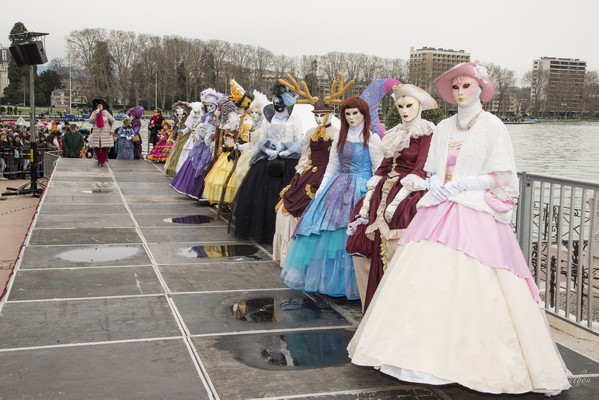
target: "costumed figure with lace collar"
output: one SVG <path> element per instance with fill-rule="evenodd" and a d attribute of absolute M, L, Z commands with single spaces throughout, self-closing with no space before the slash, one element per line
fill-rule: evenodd
<path fill-rule="evenodd" d="M 201 99 L 206 108 L 206 112 L 200 118 L 200 120 L 190 138 L 195 141 L 184 163 L 171 182 L 170 186 L 176 191 L 189 197 L 200 200 L 201 199 L 204 186 L 204 178 L 212 163 L 213 159 L 212 145 L 216 129 L 215 122 L 215 113 L 220 102 L 227 99 L 226 95 L 217 92 L 213 89 L 205 89 L 201 94 Z M 194 103 L 192 103 L 192 110 L 194 110 Z"/>
<path fill-rule="evenodd" d="M 301 81 L 301 87 L 291 75 L 287 74 L 288 81 L 279 80 L 302 98 L 297 103 L 305 103 L 313 105 L 314 109 L 312 110 L 317 126 L 308 130 L 304 136 L 301 158 L 296 167 L 296 173 L 290 183 L 281 193 L 281 199 L 277 205 L 276 228 L 273 243 L 273 258 L 283 267 L 287 253 L 290 240 L 299 219 L 319 188 L 325 173 L 328 162 L 333 140 L 338 135 L 339 129 L 332 125 L 334 110 L 333 106 L 342 103 L 340 97 L 354 84 L 353 80 L 343 86 L 343 76 L 340 72 L 338 79 L 332 82 L 330 94 L 323 99 L 311 95 L 305 82 Z"/>
<path fill-rule="evenodd" d="M 428 181 L 429 190 L 420 200 L 417 213 L 399 241 L 399 245 L 348 349 L 353 364 L 373 367 L 400 380 L 430 384 L 456 383 L 478 392 L 515 394 L 533 392 L 555 395 L 570 387 L 567 370 L 551 336 L 539 292 L 510 224 L 513 216 L 511 197 L 518 193 L 518 181 L 510 136 L 502 121 L 482 108 L 481 102 L 488 103 L 496 90 L 484 67 L 469 62 L 459 64 L 436 79 L 436 90 L 445 101 L 458 107 L 457 114 L 440 122 L 435 129 L 424 169 L 432 175 Z"/>
<path fill-rule="evenodd" d="M 117 155 L 117 159 L 122 160 L 134 160 L 134 148 L 132 140 L 133 136 L 133 133 L 130 116 L 125 116 L 122 121 L 122 126 L 117 129 L 118 150 Z"/>
<path fill-rule="evenodd" d="M 351 255 L 346 252 L 347 230 L 353 207 L 365 195 L 367 188 L 366 184 L 382 160 L 382 154 L 380 150 L 380 137 L 369 130 L 370 122 L 370 111 L 367 102 L 358 97 L 350 97 L 340 105 L 341 127 L 338 137 L 334 138 L 327 168 L 319 189 L 300 219 L 289 247 L 281 277 L 286 285 L 291 288 L 308 292 L 316 292 L 335 297 L 346 297 L 351 300 L 360 299 Z"/>
<path fill-rule="evenodd" d="M 239 136 L 236 144 L 236 148 L 239 153 L 237 164 L 235 171 L 238 186 L 243 181 L 250 167 L 250 161 L 255 145 L 259 140 L 259 128 L 264 120 L 263 109 L 269 102 L 268 98 L 261 92 L 254 90 L 253 95 L 254 98 L 242 120 L 243 126 L 243 131 Z"/>
<path fill-rule="evenodd" d="M 349 237 L 346 249 L 353 257 L 363 310 L 367 308 L 370 301 L 397 246 L 397 241 L 416 213 L 416 205 L 425 193 L 426 186 L 424 166 L 429 150 L 434 124 L 421 118 L 422 111 L 437 108 L 437 103 L 426 91 L 409 84 L 400 84 L 393 87 L 393 98 L 402 123 L 387 131 L 381 143 L 384 159 L 374 175 L 367 184 L 368 190 L 366 195 L 354 208 L 348 230 Z"/>
<path fill-rule="evenodd" d="M 266 119 L 258 130 L 260 138 L 256 144 L 250 162 L 250 168 L 238 190 L 234 215 L 235 225 L 235 236 L 240 238 L 251 239 L 261 242 L 272 242 L 275 229 L 275 207 L 279 199 L 279 193 L 292 179 L 301 153 L 303 132 L 300 119 L 292 115 L 292 109 L 298 97 L 278 81 L 271 89 L 273 93 L 273 103 L 266 106 L 263 111 Z"/>
<path fill-rule="evenodd" d="M 190 105 L 186 102 L 179 101 L 172 105 L 172 111 L 174 122 L 170 139 L 174 142 L 165 163 L 165 173 L 169 176 L 174 177 L 176 173 L 176 166 L 184 146 L 192 131 L 179 135 L 179 133 L 183 128 L 186 120 L 191 111 Z"/>
<path fill-rule="evenodd" d="M 228 102 L 223 103 L 217 119 L 219 131 L 221 137 L 219 141 L 220 154 L 205 179 L 205 187 L 203 197 L 211 202 L 228 209 L 228 204 L 232 202 L 237 191 L 238 183 L 234 170 L 237 164 L 235 148 L 238 138 L 242 136 L 246 137 L 251 125 L 251 120 L 246 112 L 253 98 L 250 94 L 246 94 L 244 89 L 233 79 L 231 83 L 231 92 Z"/>
<path fill-rule="evenodd" d="M 198 139 L 197 130 L 200 123 L 201 123 L 206 105 L 201 102 L 193 102 L 189 104 L 190 108 L 190 111 L 185 121 L 183 129 L 178 130 L 178 136 L 188 137 L 187 138 L 180 152 L 180 155 L 175 168 L 175 175 L 178 173 L 187 159 L 191 150 Z M 212 115 L 216 109 L 216 105 L 211 105 L 209 109 L 213 109 Z M 210 119 L 213 115 L 204 117 Z M 206 89 L 210 91 L 214 89 Z"/>
<path fill-rule="evenodd" d="M 127 113 L 131 118 L 131 124 L 133 132 L 132 142 L 134 149 L 134 160 L 140 160 L 143 158 L 142 153 L 142 147 L 143 141 L 141 137 L 140 131 L 141 127 L 141 118 L 144 112 L 144 107 L 139 105 L 129 109 Z"/>
<path fill-rule="evenodd" d="M 157 137 L 158 140 L 149 153 L 147 159 L 152 161 L 159 162 L 165 162 L 172 147 L 174 143 L 170 140 L 171 128 L 171 123 L 166 120 L 162 120 L 162 129 L 158 132 Z"/>

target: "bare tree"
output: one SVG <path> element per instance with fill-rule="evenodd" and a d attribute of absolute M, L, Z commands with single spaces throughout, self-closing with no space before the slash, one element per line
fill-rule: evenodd
<path fill-rule="evenodd" d="M 545 111 L 546 95 L 546 91 L 549 78 L 548 71 L 537 70 L 537 71 L 532 70 L 525 73 L 522 79 L 522 84 L 528 85 L 530 88 L 532 112 L 533 117 L 537 117 Z"/>
<path fill-rule="evenodd" d="M 516 81 L 514 71 L 502 67 L 493 63 L 485 64 L 485 65 L 494 84 L 496 89 L 496 93 L 495 97 L 498 105 L 498 114 L 505 115 L 509 108 L 514 86 Z"/>

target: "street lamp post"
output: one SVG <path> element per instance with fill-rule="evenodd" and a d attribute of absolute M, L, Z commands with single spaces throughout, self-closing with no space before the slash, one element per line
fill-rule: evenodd
<path fill-rule="evenodd" d="M 71 78 L 72 80 L 71 67 L 71 53 L 69 48 L 68 58 L 69 56 L 69 114 L 73 113 L 72 112 L 72 85 Z"/>

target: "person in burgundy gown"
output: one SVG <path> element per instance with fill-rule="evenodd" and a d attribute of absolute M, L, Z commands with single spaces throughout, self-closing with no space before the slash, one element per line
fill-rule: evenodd
<path fill-rule="evenodd" d="M 423 169 L 429 149 L 434 124 L 421 118 L 422 111 L 437 108 L 437 103 L 427 92 L 413 85 L 401 84 L 393 87 L 393 95 L 402 123 L 387 131 L 381 143 L 385 158 L 368 184 L 369 189 L 363 201 L 359 202 L 353 210 L 353 219 L 350 224 L 347 251 L 354 256 L 354 263 L 363 309 L 366 309 L 397 246 L 397 241 L 416 213 L 416 205 L 424 194 L 426 174 Z"/>

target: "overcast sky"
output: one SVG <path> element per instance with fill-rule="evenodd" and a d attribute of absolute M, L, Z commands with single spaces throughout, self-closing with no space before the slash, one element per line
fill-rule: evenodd
<path fill-rule="evenodd" d="M 425 46 L 467 51 L 473 61 L 490 62 L 515 71 L 518 81 L 526 71 L 531 69 L 533 60 L 544 56 L 579 59 L 587 62 L 587 70 L 599 70 L 599 2 L 592 0 L 463 0 L 403 0 L 272 0 L 242 1 L 238 0 L 118 1 L 33 0 L 19 1 L 2 1 L 0 12 L 0 44 L 4 47 L 11 45 L 8 36 L 15 22 L 23 22 L 29 31 L 50 33 L 44 40 L 48 58 L 66 57 L 64 37 L 72 31 L 87 28 L 102 28 L 163 36 L 170 35 L 206 40 L 215 39 L 261 46 L 277 54 L 292 56 L 321 55 L 334 51 L 361 53 L 389 58 L 409 59 L 410 47 L 420 48 Z"/>

